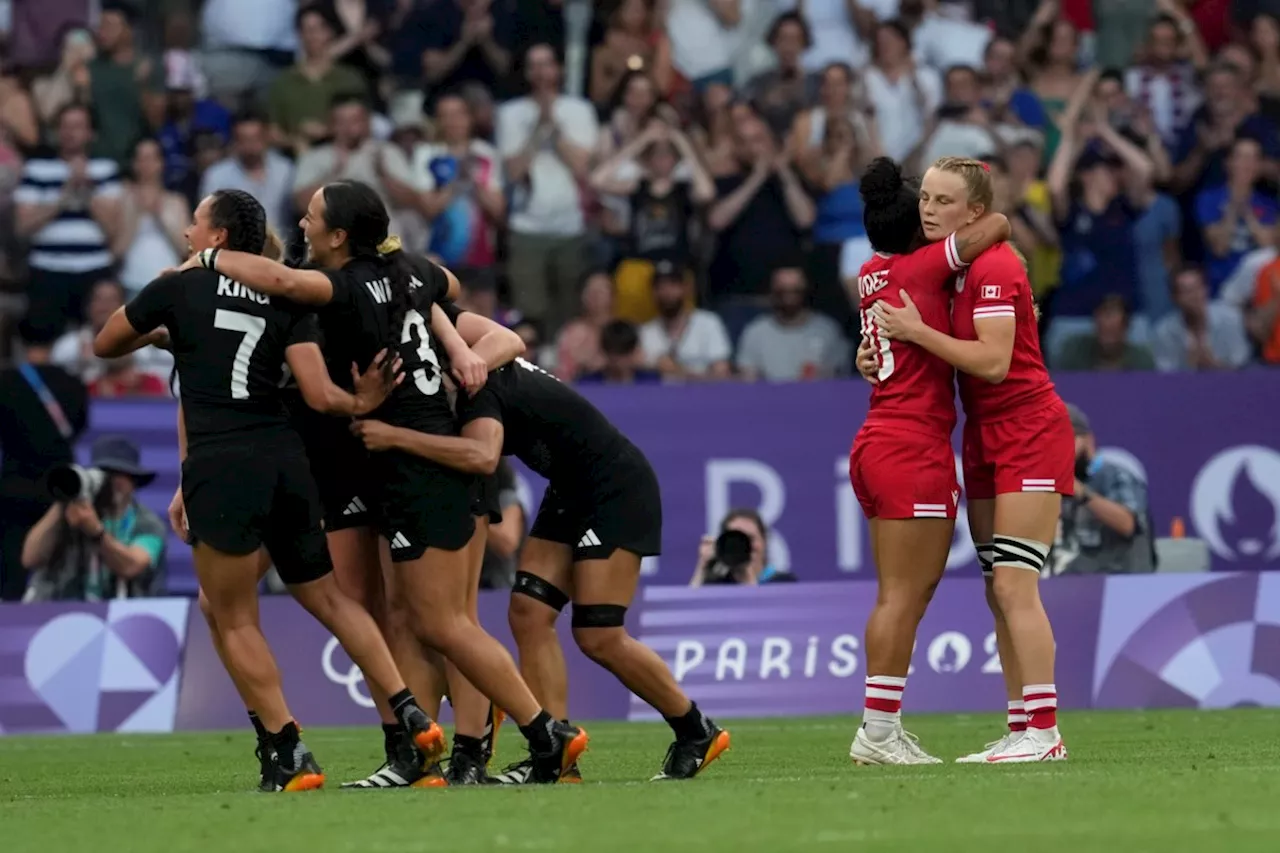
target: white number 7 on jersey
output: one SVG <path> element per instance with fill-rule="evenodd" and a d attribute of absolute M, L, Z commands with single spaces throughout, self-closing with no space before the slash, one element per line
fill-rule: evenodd
<path fill-rule="evenodd" d="M 223 309 L 216 309 L 214 323 L 215 328 L 243 333 L 243 338 L 234 357 L 230 381 L 231 395 L 233 399 L 249 399 L 248 376 L 250 364 L 255 348 L 265 332 L 266 324 L 265 318 Z"/>

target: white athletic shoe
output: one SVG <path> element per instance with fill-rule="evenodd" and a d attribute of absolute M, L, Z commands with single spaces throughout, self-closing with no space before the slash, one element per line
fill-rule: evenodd
<path fill-rule="evenodd" d="M 850 758 L 859 765 L 907 765 L 940 764 L 941 760 L 929 755 L 920 748 L 916 736 L 899 728 L 885 741 L 873 741 L 860 726 L 850 747 Z"/>
<path fill-rule="evenodd" d="M 1068 757 L 1067 750 L 1057 728 L 1046 730 L 1028 729 L 1021 737 L 1015 738 L 1002 749 L 986 757 L 985 763 L 992 764 L 1032 763 L 1050 761 L 1065 761 Z"/>
<path fill-rule="evenodd" d="M 987 758 L 991 755 L 1003 751 L 1009 744 L 1011 740 L 1021 736 L 1022 732 L 1014 732 L 1010 731 L 998 740 L 986 744 L 981 751 L 957 758 L 955 763 L 985 763 Z"/>

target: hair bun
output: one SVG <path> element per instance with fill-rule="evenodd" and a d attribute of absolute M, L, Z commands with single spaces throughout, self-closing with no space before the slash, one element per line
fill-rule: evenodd
<path fill-rule="evenodd" d="M 886 157 L 878 157 L 869 164 L 860 180 L 860 193 L 865 206 L 872 208 L 882 208 L 892 206 L 897 202 L 904 184 L 902 172 L 899 166 L 893 159 Z"/>

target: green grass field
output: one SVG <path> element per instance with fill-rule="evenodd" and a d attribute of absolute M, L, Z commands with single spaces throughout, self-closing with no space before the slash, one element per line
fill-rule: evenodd
<path fill-rule="evenodd" d="M 692 783 L 648 783 L 670 740 L 665 726 L 615 723 L 589 725 L 593 745 L 582 764 L 586 785 L 541 788 L 340 792 L 336 783 L 370 772 L 376 763 L 381 735 L 375 730 L 307 730 L 306 739 L 327 771 L 331 790 L 295 795 L 252 794 L 256 771 L 249 732 L 144 736 L 0 738 L 0 850 L 49 853 L 91 850 L 178 853 L 182 851 L 351 851 L 357 853 L 494 850 L 716 851 L 843 850 L 872 851 L 1163 851 L 1280 851 L 1280 711 L 1241 710 L 1221 712 L 1063 713 L 1071 761 L 1055 765 L 865 768 L 852 765 L 846 756 L 855 721 L 846 717 L 733 722 L 733 749 Z M 928 749 L 949 760 L 999 733 L 995 717 L 919 716 L 908 721 Z M 494 766 L 518 758 L 519 734 L 505 730 Z"/>

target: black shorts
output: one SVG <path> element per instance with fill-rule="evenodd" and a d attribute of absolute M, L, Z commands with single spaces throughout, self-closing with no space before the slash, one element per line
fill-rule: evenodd
<path fill-rule="evenodd" d="M 597 487 L 588 489 L 551 482 L 545 492 L 529 536 L 572 546 L 574 561 L 607 559 L 616 549 L 623 549 L 643 558 L 661 553 L 662 513 L 659 484 L 651 466 L 641 453 L 632 450 L 611 465 L 608 480 Z"/>
<path fill-rule="evenodd" d="M 283 582 L 292 585 L 317 580 L 332 571 L 316 487 L 299 439 L 291 433 L 287 436 L 260 442 L 229 443 L 226 447 L 193 448 L 182 466 L 182 487 L 188 523 L 192 538 L 228 555 L 248 555 L 265 546 Z"/>
<path fill-rule="evenodd" d="M 362 444 L 349 432 L 349 420 L 313 412 L 295 414 L 293 421 L 301 436 L 319 494 L 326 532 L 362 527 L 375 526 L 374 506 L 376 502 L 375 491 L 370 473 L 370 456 Z"/>
<path fill-rule="evenodd" d="M 472 494 L 472 515 L 476 518 L 487 518 L 491 524 L 499 524 L 502 520 L 502 508 L 500 502 L 500 494 L 501 490 L 498 475 L 495 473 L 487 476 L 476 476 L 473 481 Z"/>
<path fill-rule="evenodd" d="M 377 510 L 379 530 L 390 544 L 392 562 L 406 562 L 418 559 L 429 547 L 455 552 L 466 546 L 474 533 L 475 523 L 472 513 L 475 476 L 443 467 L 419 457 L 395 451 L 386 451 L 370 455 L 373 462 L 372 471 L 378 485 Z"/>

